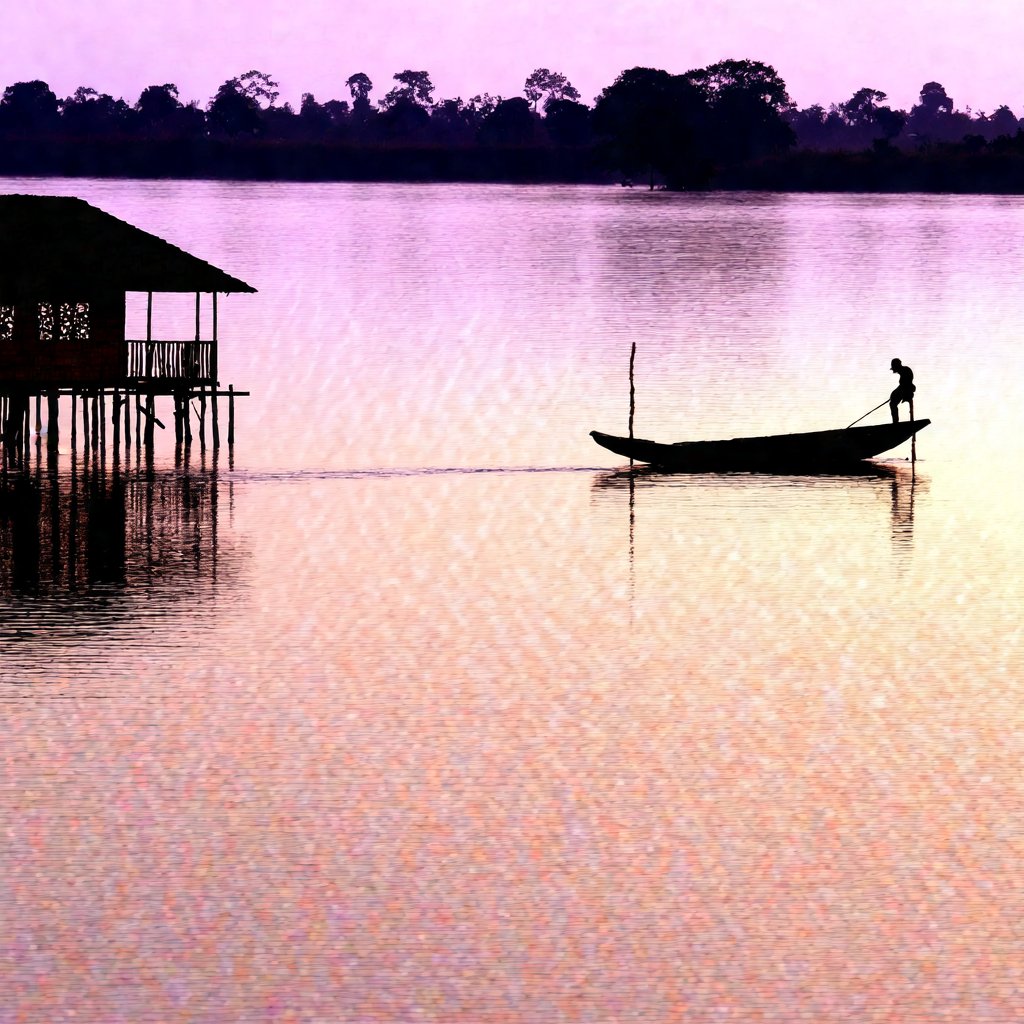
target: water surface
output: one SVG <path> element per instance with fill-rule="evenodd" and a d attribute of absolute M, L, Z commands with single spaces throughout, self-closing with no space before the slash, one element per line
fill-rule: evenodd
<path fill-rule="evenodd" d="M 114 466 L 69 450 L 8 484 L 0 529 L 4 976 L 1 1021 L 505 1021 L 1020 1020 L 1022 885 L 1021 442 L 1024 203 L 1015 198 L 646 194 L 622 189 L 45 181 L 8 181 L 9 190 L 76 194 L 199 255 L 260 289 L 221 301 L 222 376 L 242 390 L 234 452 L 191 451 L 187 467 L 162 435 L 151 471 L 133 449 Z M 586 435 L 627 429 L 629 348 L 636 341 L 637 433 L 661 441 L 844 426 L 887 397 L 894 355 L 916 369 L 919 415 L 931 417 L 912 466 L 904 446 L 867 476 L 631 476 Z M 155 332 L 171 337 L 194 310 L 158 300 Z"/>

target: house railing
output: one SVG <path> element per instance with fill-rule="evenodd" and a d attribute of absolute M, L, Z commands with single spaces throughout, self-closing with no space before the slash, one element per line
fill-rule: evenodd
<path fill-rule="evenodd" d="M 136 340 L 130 339 L 126 341 L 128 358 L 127 377 L 135 379 L 213 380 L 213 342 L 189 340 Z"/>

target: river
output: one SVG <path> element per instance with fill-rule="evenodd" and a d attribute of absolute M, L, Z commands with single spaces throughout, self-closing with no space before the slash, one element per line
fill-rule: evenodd
<path fill-rule="evenodd" d="M 209 261 L 259 289 L 220 301 L 221 381 L 240 389 L 234 450 L 193 450 L 185 467 L 161 433 L 151 473 L 129 453 L 116 470 L 63 447 L 55 475 L 35 461 L 0 523 L 0 684 L 3 1024 L 182 1022 L 709 1022 L 1018 1021 L 1024 1013 L 1024 754 L 1022 462 L 1024 199 L 980 197 L 651 193 L 618 188 L 23 180 L 7 180 L 5 191 L 76 195 Z M 636 434 L 674 441 L 845 426 L 889 395 L 893 356 L 915 369 L 918 414 L 933 423 L 866 476 L 630 475 L 587 432 L 627 432 L 630 345 L 635 342 Z M 171 336 L 195 309 L 158 295 L 154 333 Z M 132 296 L 128 330 L 146 313 Z"/>

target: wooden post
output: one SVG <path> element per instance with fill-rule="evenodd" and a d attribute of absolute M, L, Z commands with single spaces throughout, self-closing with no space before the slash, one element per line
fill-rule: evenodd
<path fill-rule="evenodd" d="M 128 447 L 131 443 L 130 408 L 130 392 L 126 389 L 124 393 L 124 424 L 125 442 Z"/>
<path fill-rule="evenodd" d="M 77 439 L 77 392 L 72 389 L 71 396 L 71 449 L 75 451 Z"/>
<path fill-rule="evenodd" d="M 916 433 L 911 436 L 912 447 L 911 452 L 911 458 L 912 464 L 916 462 Z M 911 396 L 909 403 L 909 409 L 910 421 L 914 422 L 914 408 L 913 397 Z"/>
<path fill-rule="evenodd" d="M 48 420 L 48 431 L 47 440 L 48 450 L 56 452 L 58 448 L 59 438 L 59 392 L 55 389 L 51 389 L 47 394 Z"/>
<path fill-rule="evenodd" d="M 220 440 L 218 417 L 218 401 L 219 379 L 218 354 L 218 293 L 212 292 L 212 330 L 210 368 L 210 372 L 212 384 L 211 397 L 212 439 L 215 447 L 219 446 Z"/>
<path fill-rule="evenodd" d="M 631 347 L 631 351 L 629 367 L 630 399 L 628 428 L 630 441 L 633 438 L 635 403 L 634 364 L 635 364 L 636 344 L 634 340 Z M 632 456 L 630 459 L 630 466 L 632 467 L 633 461 Z"/>
<path fill-rule="evenodd" d="M 87 451 L 89 447 L 89 411 L 88 407 L 89 403 L 88 395 L 83 392 L 82 397 L 82 418 L 83 440 L 83 450 Z"/>
<path fill-rule="evenodd" d="M 41 443 L 41 433 L 42 429 L 41 412 L 41 392 L 36 394 L 35 399 L 35 431 L 37 439 L 37 443 Z"/>
<path fill-rule="evenodd" d="M 120 441 L 120 425 L 121 421 L 120 410 L 121 395 L 119 390 L 115 389 L 112 398 L 112 411 L 113 443 L 115 459 L 119 457 Z"/>
<path fill-rule="evenodd" d="M 216 292 L 212 292 L 212 325 L 210 371 L 211 377 L 215 390 L 218 384 L 218 356 L 217 352 L 218 340 L 218 297 Z"/>
<path fill-rule="evenodd" d="M 191 380 L 200 375 L 200 349 L 201 327 L 201 293 L 197 291 L 195 298 L 195 332 L 194 347 L 187 361 L 186 375 Z"/>
<path fill-rule="evenodd" d="M 228 445 L 233 447 L 234 441 L 234 389 L 233 385 L 229 385 L 228 428 Z"/>
<path fill-rule="evenodd" d="M 153 372 L 152 325 L 153 294 L 150 290 L 147 294 L 146 344 L 145 347 L 145 358 L 143 362 L 142 371 L 146 378 L 152 378 Z M 136 431 L 138 437 L 139 426 L 137 422 Z"/>
<path fill-rule="evenodd" d="M 181 400 L 179 392 L 175 392 L 173 396 L 173 414 L 175 430 L 175 439 L 176 445 L 180 445 L 183 439 L 182 418 Z"/>
<path fill-rule="evenodd" d="M 205 451 L 206 445 L 206 407 L 207 403 L 206 394 L 206 388 L 202 387 L 199 392 L 199 423 L 200 441 L 201 449 Z"/>

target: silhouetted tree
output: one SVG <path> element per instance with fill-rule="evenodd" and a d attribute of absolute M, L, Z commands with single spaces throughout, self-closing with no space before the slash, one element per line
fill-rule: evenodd
<path fill-rule="evenodd" d="M 474 139 L 478 126 L 476 114 L 473 108 L 463 102 L 461 98 L 454 98 L 440 101 L 434 105 L 430 113 L 431 133 L 440 144 L 463 145 L 471 143 Z"/>
<path fill-rule="evenodd" d="M 847 123 L 854 127 L 875 125 L 875 113 L 881 104 L 887 99 L 887 95 L 882 91 L 865 87 L 860 89 L 847 101 L 839 107 Z"/>
<path fill-rule="evenodd" d="M 274 105 L 279 95 L 278 82 L 273 80 L 265 73 L 253 69 L 242 74 L 235 80 L 237 90 L 260 107 L 269 107 Z"/>
<path fill-rule="evenodd" d="M 125 129 L 127 116 L 130 109 L 123 99 L 115 99 L 107 94 L 100 94 L 92 87 L 79 87 L 74 94 L 61 102 L 61 132 L 72 138 L 92 138 L 109 137 L 120 133 Z"/>
<path fill-rule="evenodd" d="M 785 150 L 795 144 L 795 135 L 783 115 L 792 107 L 785 84 L 774 68 L 758 61 L 742 60 L 727 60 L 686 73 L 685 79 L 701 91 L 709 107 L 706 134 L 712 156 L 718 163 L 736 163 Z"/>
<path fill-rule="evenodd" d="M 907 123 L 908 116 L 903 110 L 894 110 L 887 106 L 883 106 L 876 109 L 874 115 L 875 122 L 880 132 L 880 137 L 883 142 L 888 143 L 899 136 L 903 131 Z"/>
<path fill-rule="evenodd" d="M 912 107 L 908 117 L 907 130 L 922 143 L 933 141 L 957 141 L 970 129 L 969 119 L 955 114 L 953 100 L 947 94 L 943 86 L 937 82 L 928 82 L 922 87 L 918 103 Z"/>
<path fill-rule="evenodd" d="M 357 135 L 361 133 L 368 127 L 375 113 L 369 99 L 369 95 L 373 88 L 372 80 L 364 73 L 360 72 L 354 74 L 347 79 L 346 83 L 352 97 L 351 115 L 349 121 L 352 129 Z"/>
<path fill-rule="evenodd" d="M 569 99 L 556 99 L 546 103 L 544 125 L 550 139 L 555 145 L 565 147 L 576 147 L 588 145 L 592 142 L 591 111 L 587 106 Z"/>
<path fill-rule="evenodd" d="M 596 135 L 602 140 L 606 161 L 630 176 L 644 175 L 653 189 L 656 174 L 677 185 L 700 183 L 706 178 L 706 163 L 699 148 L 698 133 L 707 114 L 707 104 L 701 91 L 685 76 L 673 76 L 663 70 L 638 67 L 622 72 L 611 86 L 605 88 L 597 99 L 593 113 L 593 127 Z"/>
<path fill-rule="evenodd" d="M 691 71 L 685 75 L 686 79 L 699 88 L 712 104 L 725 95 L 739 92 L 766 105 L 780 114 L 792 106 L 784 81 L 773 67 L 758 61 L 729 59 L 704 68 Z"/>
<path fill-rule="evenodd" d="M 155 123 L 161 121 L 169 117 L 180 107 L 178 87 L 174 84 L 169 83 L 162 85 L 152 85 L 145 88 L 140 95 L 135 108 L 146 123 Z"/>
<path fill-rule="evenodd" d="M 243 92 L 238 79 L 233 77 L 222 84 L 208 106 L 207 120 L 211 133 L 234 137 L 240 135 L 256 135 L 261 132 L 263 125 L 259 107 L 255 99 Z"/>
<path fill-rule="evenodd" d="M 479 140 L 483 145 L 508 147 L 531 145 L 537 142 L 538 119 L 525 98 L 515 97 L 499 102 L 484 120 L 479 130 Z"/>
<path fill-rule="evenodd" d="M 406 70 L 392 76 L 399 84 L 390 90 L 385 96 L 381 102 L 382 109 L 386 110 L 400 103 L 407 102 L 417 106 L 426 107 L 431 104 L 434 87 L 427 72 Z"/>
<path fill-rule="evenodd" d="M 6 88 L 0 101 L 0 130 L 16 135 L 41 135 L 53 133 L 59 127 L 59 110 L 56 96 L 45 82 L 37 80 L 12 84 Z"/>
<path fill-rule="evenodd" d="M 360 72 L 354 74 L 347 79 L 346 84 L 350 91 L 354 104 L 362 102 L 369 103 L 368 97 L 373 87 L 373 83 L 365 73 Z"/>
<path fill-rule="evenodd" d="M 376 136 L 386 141 L 412 141 L 421 140 L 426 136 L 430 122 L 430 115 L 426 108 L 409 97 L 401 97 L 394 100 L 375 117 L 373 130 Z"/>
<path fill-rule="evenodd" d="M 793 109 L 783 115 L 793 131 L 798 145 L 803 148 L 827 150 L 842 147 L 847 126 L 836 106 L 827 112 L 819 103 L 800 110 Z"/>
<path fill-rule="evenodd" d="M 547 103 L 557 100 L 579 101 L 580 93 L 562 73 L 553 72 L 546 68 L 538 68 L 527 77 L 524 88 L 524 94 L 535 112 L 540 100 L 545 99 L 544 107 Z"/>
<path fill-rule="evenodd" d="M 201 136 L 205 128 L 205 118 L 194 104 L 184 106 L 179 102 L 177 86 L 171 83 L 161 85 L 152 85 L 143 90 L 134 108 L 136 130 L 143 135 L 150 137 L 176 137 Z"/>
<path fill-rule="evenodd" d="M 1020 122 L 1007 105 L 1000 105 L 988 118 L 983 118 L 984 124 L 983 134 L 990 140 L 1004 136 L 1014 136 L 1020 129 Z"/>
<path fill-rule="evenodd" d="M 487 92 L 471 97 L 466 106 L 472 111 L 478 126 L 488 117 L 502 100 L 502 96 L 493 96 Z"/>
<path fill-rule="evenodd" d="M 332 126 L 330 114 L 318 103 L 312 93 L 303 93 L 298 117 L 301 123 L 301 132 L 304 137 L 311 139 L 316 139 L 326 134 Z"/>

